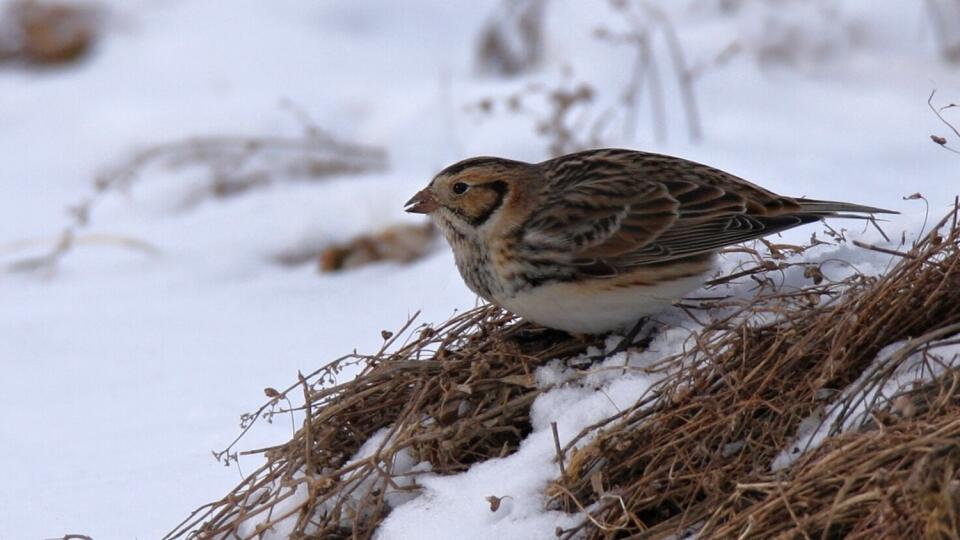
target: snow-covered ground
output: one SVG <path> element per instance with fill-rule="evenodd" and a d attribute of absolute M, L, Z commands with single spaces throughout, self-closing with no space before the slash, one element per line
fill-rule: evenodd
<path fill-rule="evenodd" d="M 387 171 L 315 182 L 286 182 L 231 198 L 183 207 L 190 185 L 205 180 L 202 168 L 181 173 L 152 167 L 126 193 L 110 195 L 96 208 L 86 233 L 132 238 L 156 248 L 155 254 L 81 241 L 53 274 L 0 272 L 0 472 L 0 540 L 86 534 L 98 539 L 159 537 L 197 506 L 220 497 L 239 480 L 238 469 L 223 467 L 209 454 L 234 439 L 239 415 L 260 405 L 266 386 L 283 387 L 332 357 L 379 347 L 381 329 L 394 329 L 419 309 L 422 321 L 439 321 L 476 302 L 460 281 L 446 248 L 412 265 L 380 264 L 336 275 L 318 275 L 311 265 L 289 268 L 274 263 L 275 255 L 303 243 L 340 241 L 400 221 L 413 222 L 401 205 L 440 168 L 463 157 L 484 153 L 531 160 L 544 159 L 546 145 L 526 118 L 501 113 L 483 119 L 465 106 L 487 96 L 505 96 L 534 81 L 555 85 L 569 66 L 573 81 L 592 81 L 600 101 L 613 102 L 629 78 L 632 50 L 593 38 L 595 26 L 624 27 L 605 1 L 555 0 L 548 5 L 545 64 L 532 74 L 509 80 L 478 76 L 472 65 L 477 31 L 498 2 L 241 0 L 112 0 L 103 38 L 89 60 L 65 69 L 39 71 L 0 67 L 0 257 L 3 266 L 48 247 L 68 221 L 65 209 L 89 196 L 94 176 L 146 146 L 199 135 L 296 135 L 301 125 L 279 103 L 293 101 L 319 125 L 342 139 L 387 148 Z M 885 227 L 891 236 L 920 229 L 925 205 L 901 198 L 918 191 L 928 198 L 933 218 L 943 213 L 958 191 L 958 159 L 929 142 L 930 133 L 947 134 L 925 105 L 933 87 L 943 103 L 960 99 L 960 69 L 939 60 L 923 3 L 839 1 L 838 13 L 822 14 L 823 2 L 803 2 L 780 10 L 758 1 L 726 16 L 712 0 L 660 3 L 673 19 L 690 65 L 709 63 L 734 39 L 744 52 L 702 74 L 695 86 L 705 134 L 701 143 L 690 144 L 662 40 L 656 45 L 666 89 L 666 141 L 655 141 L 646 107 L 636 137 L 607 136 L 608 144 L 667 152 L 714 165 L 786 194 L 854 201 L 904 212 Z M 522 509 L 509 520 L 491 516 L 482 497 L 494 494 L 537 502 L 536 485 L 516 484 L 516 493 L 478 491 L 476 482 L 487 473 L 508 480 L 517 469 L 547 479 L 540 439 L 554 414 L 568 435 L 646 383 L 613 380 L 602 383 L 614 401 L 549 392 L 533 407 L 537 431 L 516 455 L 448 479 L 429 480 L 428 497 L 417 499 L 391 520 L 386 538 L 403 538 L 426 508 L 439 520 L 430 538 L 518 538 L 553 529 L 561 519 Z M 291 426 L 281 421 L 251 431 L 242 447 L 254 448 L 287 439 Z M 478 514 L 438 517 L 440 509 L 460 510 L 475 503 Z M 849 250 L 843 253 L 855 263 L 868 257 Z M 259 461 L 253 458 L 239 462 L 248 471 Z M 782 36 L 799 36 L 785 47 Z"/>

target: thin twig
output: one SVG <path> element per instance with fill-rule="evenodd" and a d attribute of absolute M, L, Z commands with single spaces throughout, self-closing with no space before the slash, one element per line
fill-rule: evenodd
<path fill-rule="evenodd" d="M 564 455 L 562 450 L 558 433 L 557 422 L 551 422 L 551 427 L 556 453 L 556 457 L 559 467 L 561 475 L 561 478 L 566 479 L 566 474 L 564 462 Z"/>

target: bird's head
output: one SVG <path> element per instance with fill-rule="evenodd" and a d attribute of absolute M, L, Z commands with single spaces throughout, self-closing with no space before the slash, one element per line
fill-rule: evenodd
<path fill-rule="evenodd" d="M 532 175 L 538 178 L 539 170 L 536 166 L 527 163 L 490 157 L 468 159 L 450 166 L 438 173 L 427 187 L 415 194 L 406 204 L 406 212 L 428 214 L 441 226 L 450 226 L 462 233 L 495 227 L 510 212 L 508 207 L 515 204 L 521 197 Z"/>

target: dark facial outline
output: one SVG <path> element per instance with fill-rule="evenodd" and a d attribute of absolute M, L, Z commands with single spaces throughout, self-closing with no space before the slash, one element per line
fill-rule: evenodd
<path fill-rule="evenodd" d="M 487 222 L 494 213 L 502 207 L 509 189 L 508 185 L 505 181 L 496 180 L 496 181 L 474 184 L 470 184 L 466 182 L 470 187 L 462 194 L 453 196 L 458 197 L 475 190 L 481 190 L 486 189 L 491 190 L 496 194 L 492 204 L 479 215 L 475 216 L 471 216 L 467 214 L 460 209 L 446 205 L 440 205 L 474 227 L 480 227 Z M 452 194 L 452 184 L 451 183 L 450 189 Z"/>

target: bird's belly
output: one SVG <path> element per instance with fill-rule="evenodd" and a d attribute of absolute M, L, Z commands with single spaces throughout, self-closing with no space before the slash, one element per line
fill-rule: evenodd
<path fill-rule="evenodd" d="M 605 280 L 571 283 L 562 282 L 548 284 L 522 291 L 509 298 L 498 298 L 497 303 L 511 312 L 540 325 L 569 332 L 594 334 L 629 328 L 641 318 L 661 311 L 677 299 L 701 286 L 704 282 L 703 274 L 676 279 L 655 285 L 622 285 L 612 286 Z"/>

